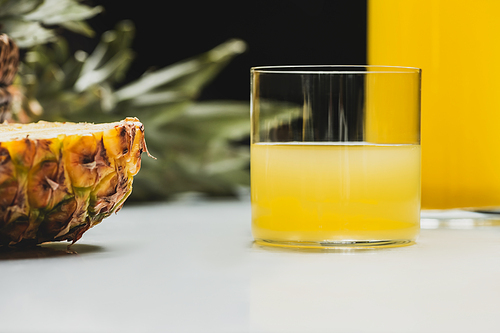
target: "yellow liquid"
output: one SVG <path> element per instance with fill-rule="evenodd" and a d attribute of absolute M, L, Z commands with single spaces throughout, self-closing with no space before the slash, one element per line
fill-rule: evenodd
<path fill-rule="evenodd" d="M 369 0 L 368 11 L 368 59 L 370 64 L 422 67 L 422 208 L 435 209 L 482 207 L 500 207 L 500 99 L 498 95 L 500 88 L 500 44 L 497 39 L 500 32 L 500 0 L 483 0 L 475 2 L 459 0 Z"/>
<path fill-rule="evenodd" d="M 413 241 L 419 233 L 420 195 L 420 147 L 416 145 L 389 145 L 279 144 L 259 143 L 251 145 L 251 173 L 252 229 L 254 237 L 257 241 L 304 243 L 332 243 L 344 241 Z"/>

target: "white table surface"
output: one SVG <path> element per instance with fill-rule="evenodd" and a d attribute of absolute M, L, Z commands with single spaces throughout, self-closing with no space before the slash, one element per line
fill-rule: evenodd
<path fill-rule="evenodd" d="M 42 252 L 0 252 L 0 332 L 201 332 L 420 332 L 500 332 L 500 227 L 480 227 L 469 229 L 427 229 L 422 231 L 416 245 L 398 248 L 354 251 L 305 251 L 260 247 L 253 244 L 250 229 L 250 203 L 246 200 L 239 201 L 183 202 L 129 206 L 86 233 L 73 248 L 79 254 L 71 255 L 64 252 L 65 244 L 51 245 Z"/>

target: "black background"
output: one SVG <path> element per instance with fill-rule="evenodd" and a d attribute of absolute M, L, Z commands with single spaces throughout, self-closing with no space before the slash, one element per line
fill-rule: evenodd
<path fill-rule="evenodd" d="M 243 1 L 199 0 L 171 1 L 149 0 L 124 1 L 110 0 L 91 0 L 85 2 L 92 5 L 102 5 L 105 11 L 88 21 L 99 36 L 105 31 L 113 28 L 119 20 L 130 19 L 136 24 L 136 35 L 133 46 L 137 56 L 128 73 L 125 83 L 135 79 L 150 68 L 160 68 L 206 51 L 231 38 L 239 38 L 247 43 L 247 52 L 236 57 L 204 91 L 200 99 L 226 99 L 249 100 L 249 67 L 265 65 L 306 64 L 366 64 L 366 0 L 263 0 Z M 81 37 L 72 37 L 73 44 L 87 51 L 91 51 L 97 42 L 98 38 L 92 40 Z"/>

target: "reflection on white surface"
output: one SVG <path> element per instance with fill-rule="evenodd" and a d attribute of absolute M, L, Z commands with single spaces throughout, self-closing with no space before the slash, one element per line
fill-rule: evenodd
<path fill-rule="evenodd" d="M 252 241 L 250 230 L 250 206 L 248 202 L 229 201 L 205 203 L 176 203 L 126 207 L 117 215 L 88 231 L 75 246 L 79 255 L 70 255 L 23 258 L 0 258 L 0 332 L 176 332 L 229 332 L 233 333 L 263 332 L 464 332 L 497 331 L 500 293 L 500 228 L 448 229 L 423 230 L 416 245 L 406 247 L 356 251 L 292 250 L 256 246 Z"/>
<path fill-rule="evenodd" d="M 421 213 L 421 228 L 426 229 L 448 228 L 451 229 L 472 229 L 477 227 L 500 226 L 500 215 L 498 211 L 485 212 L 461 210 L 457 209 L 453 210 L 423 210 Z"/>

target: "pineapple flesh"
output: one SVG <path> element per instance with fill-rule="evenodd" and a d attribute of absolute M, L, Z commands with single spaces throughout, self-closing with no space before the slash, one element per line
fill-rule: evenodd
<path fill-rule="evenodd" d="M 0 246 L 33 245 L 49 241 L 69 241 L 73 243 L 80 239 L 83 233 L 113 213 L 118 211 L 132 191 L 133 176 L 139 171 L 141 162 L 141 153 L 146 150 L 143 125 L 135 118 L 128 118 L 120 122 L 101 124 L 75 123 L 57 123 L 41 122 L 29 124 L 0 124 Z"/>

